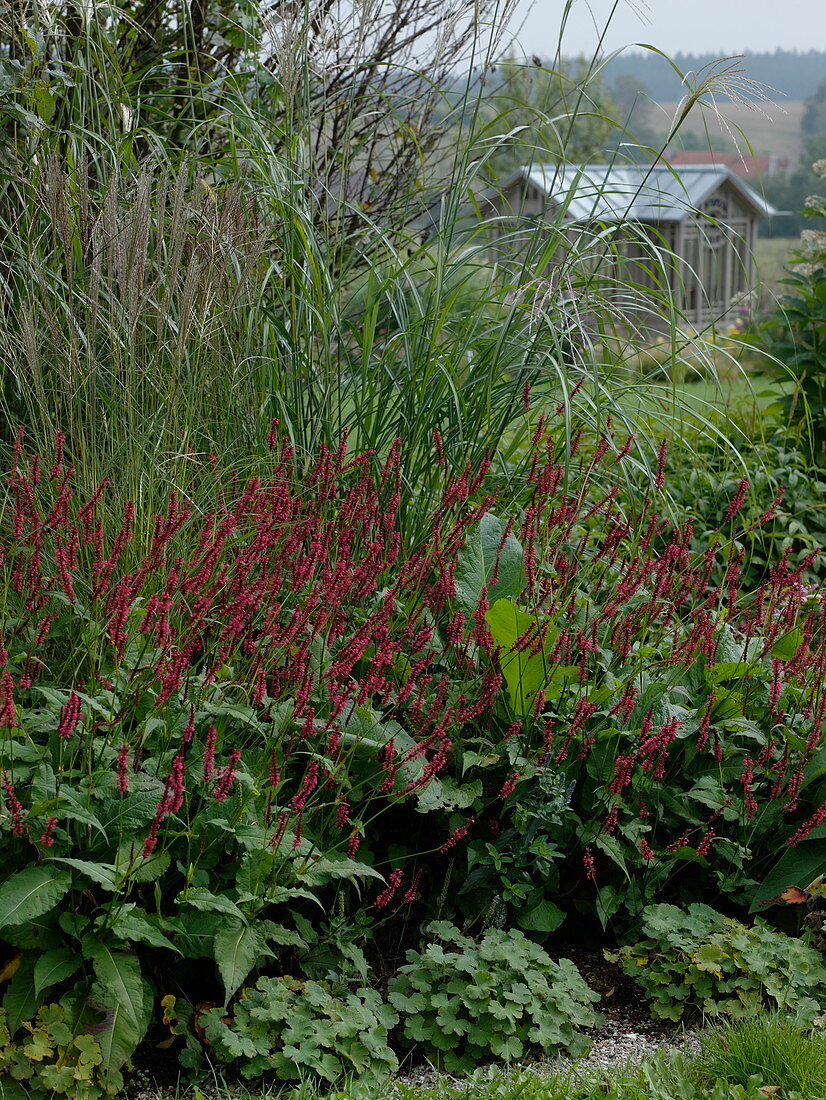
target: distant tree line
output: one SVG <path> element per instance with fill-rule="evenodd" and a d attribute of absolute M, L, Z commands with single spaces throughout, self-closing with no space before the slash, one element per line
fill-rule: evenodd
<path fill-rule="evenodd" d="M 804 218 L 802 212 L 806 199 L 817 191 L 821 179 L 812 171 L 812 165 L 817 161 L 826 159 L 826 78 L 823 78 L 813 93 L 805 100 L 804 112 L 801 120 L 802 150 L 797 163 L 786 177 L 773 177 L 766 180 L 764 186 L 766 196 L 777 208 L 790 211 L 792 216 L 761 224 L 761 234 L 782 236 L 797 235 L 804 228 L 826 228 L 821 219 Z"/>
<path fill-rule="evenodd" d="M 775 89 L 786 98 L 793 100 L 804 100 L 811 96 L 819 84 L 826 76 L 826 50 L 792 51 L 778 49 L 773 52 L 744 52 L 743 63 L 748 77 Z M 664 57 L 649 51 L 629 51 L 607 62 L 601 70 L 603 78 L 610 84 L 620 77 L 627 78 L 646 88 L 656 101 L 677 101 L 686 92 L 673 68 Z M 720 59 L 721 51 L 699 54 L 677 53 L 671 58 L 682 74 L 690 71 L 695 74 L 705 67 Z M 569 63 L 575 68 L 580 62 L 573 60 Z"/>

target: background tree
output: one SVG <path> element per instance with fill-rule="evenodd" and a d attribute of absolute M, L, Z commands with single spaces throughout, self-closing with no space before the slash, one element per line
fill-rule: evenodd
<path fill-rule="evenodd" d="M 806 100 L 804 112 L 801 119 L 801 132 L 808 136 L 816 136 L 826 133 L 826 78 L 818 86 L 812 95 Z"/>
<path fill-rule="evenodd" d="M 477 28 L 492 25 L 490 51 L 504 31 L 515 0 L 482 0 L 471 9 L 459 0 L 379 0 L 352 5 L 339 0 L 257 2 L 253 0 L 147 0 L 121 8 L 69 0 L 19 0 L 0 7 L 0 73 L 5 89 L 0 115 L 5 130 L 4 157 L 30 163 L 35 153 L 54 155 L 68 163 L 76 162 L 78 139 L 115 152 L 120 162 L 149 155 L 209 157 L 213 169 L 232 133 L 226 119 L 231 113 L 237 126 L 239 107 L 254 105 L 268 145 L 291 163 L 295 181 L 315 198 L 320 217 L 329 217 L 330 206 L 392 220 L 409 216 L 409 197 L 422 189 L 427 162 L 448 122 L 440 107 L 447 80 L 486 61 Z"/>
<path fill-rule="evenodd" d="M 813 164 L 826 158 L 826 80 L 823 80 L 807 100 L 801 120 L 803 147 L 797 162 L 788 175 L 769 179 L 765 182 L 766 197 L 779 209 L 790 211 L 790 215 L 761 227 L 761 232 L 767 235 L 786 236 L 800 235 L 805 225 L 803 211 L 807 198 L 814 193 L 822 183 L 812 168 Z M 815 219 L 820 227 L 826 227 L 826 222 L 820 225 L 821 219 Z"/>
<path fill-rule="evenodd" d="M 490 161 L 490 172 L 501 180 L 521 165 L 560 160 L 576 163 L 603 158 L 622 130 L 616 120 L 618 109 L 603 81 L 584 63 L 576 65 L 572 72 L 565 71 L 565 67 L 550 68 L 537 57 L 526 63 L 511 56 L 496 67 L 490 93 L 485 97 L 484 110 L 487 121 L 479 134 L 485 143 L 498 145 Z"/>

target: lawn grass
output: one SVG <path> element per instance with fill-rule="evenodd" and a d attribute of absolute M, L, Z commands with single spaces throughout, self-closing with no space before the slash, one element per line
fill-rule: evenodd
<path fill-rule="evenodd" d="M 795 250 L 799 247 L 799 237 L 758 237 L 755 245 L 754 256 L 758 277 L 758 298 L 762 308 L 771 308 L 785 291 L 781 281 L 786 277 L 786 266 Z"/>

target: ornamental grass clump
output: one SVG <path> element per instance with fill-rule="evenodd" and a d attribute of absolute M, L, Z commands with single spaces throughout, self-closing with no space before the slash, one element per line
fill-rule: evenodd
<path fill-rule="evenodd" d="M 766 1012 L 737 1022 L 723 1022 L 705 1032 L 702 1039 L 702 1050 L 696 1065 L 697 1075 L 702 1082 L 724 1081 L 732 1088 L 745 1085 L 754 1075 L 758 1075 L 764 1090 L 763 1094 L 796 1095 L 816 1100 L 826 1096 L 826 1044 L 821 1029 L 810 1029 L 798 1020 L 778 1012 Z"/>

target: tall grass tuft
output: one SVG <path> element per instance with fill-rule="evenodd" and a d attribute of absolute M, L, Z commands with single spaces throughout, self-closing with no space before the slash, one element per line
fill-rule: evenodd
<path fill-rule="evenodd" d="M 23 423 L 33 449 L 44 450 L 60 429 L 85 491 L 108 477 L 151 515 L 174 486 L 193 496 L 213 454 L 247 471 L 265 461 L 269 423 L 276 417 L 300 453 L 310 456 L 322 442 L 334 448 L 346 430 L 353 448 L 386 457 L 396 438 L 404 439 L 402 529 L 416 535 L 445 467 L 454 473 L 492 458 L 502 477 L 516 476 L 525 449 L 528 398 L 552 410 L 577 398 L 577 415 L 601 430 L 610 418 L 625 421 L 653 456 L 664 429 L 680 432 L 679 391 L 668 384 L 688 342 L 665 278 L 643 288 L 624 274 L 612 228 L 594 224 L 571 234 L 563 209 L 548 214 L 529 232 L 504 225 L 486 211 L 487 166 L 510 139 L 488 125 L 487 90 L 512 4 L 490 0 L 468 16 L 460 6 L 439 12 L 432 49 L 424 32 L 432 1 L 418 0 L 376 47 L 381 5 L 362 4 L 347 17 L 297 8 L 288 19 L 257 21 L 243 3 L 211 11 L 213 22 L 181 24 L 164 16 L 93 10 L 79 24 L 64 3 L 44 5 L 50 19 L 32 43 L 12 105 L 1 118 L 10 138 L 0 196 L 0 335 L 5 351 L 2 393 L 6 442 Z M 537 131 L 534 154 L 562 158 L 580 115 L 598 112 L 588 90 L 600 67 L 592 63 L 554 111 L 527 109 Z M 671 334 L 668 361 L 643 374 L 630 368 L 642 313 L 659 320 Z M 638 416 L 638 396 L 655 379 L 666 382 L 652 416 Z M 648 267 L 663 273 L 666 259 L 656 244 Z M 603 136 L 617 127 L 604 117 L 592 132 Z M 493 238 L 510 259 L 493 254 Z M 321 62 L 338 58 L 334 73 Z"/>
<path fill-rule="evenodd" d="M 731 1086 L 746 1085 L 751 1077 L 759 1076 L 764 1089 L 780 1089 L 780 1095 L 798 1095 L 809 1100 L 822 1100 L 826 1095 L 826 1040 L 821 1032 L 806 1029 L 793 1019 L 774 1012 L 710 1030 L 703 1037 L 703 1049 L 697 1063 L 697 1071 L 701 1079 L 708 1082 L 723 1080 Z"/>

